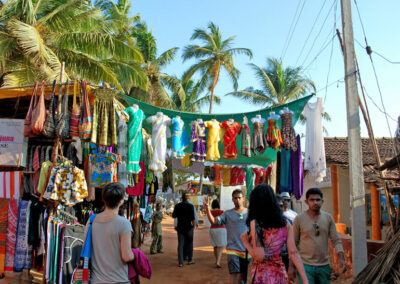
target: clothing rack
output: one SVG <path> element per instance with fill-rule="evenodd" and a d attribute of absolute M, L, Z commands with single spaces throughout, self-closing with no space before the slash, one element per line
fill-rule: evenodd
<path fill-rule="evenodd" d="M 57 216 L 64 220 L 70 223 L 73 223 L 78 221 L 77 217 L 76 217 L 69 213 L 63 210 L 59 209 L 56 212 L 56 216 L 59 215 Z"/>

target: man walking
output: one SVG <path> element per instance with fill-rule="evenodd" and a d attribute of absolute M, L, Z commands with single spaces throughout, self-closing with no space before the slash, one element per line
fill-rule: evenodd
<path fill-rule="evenodd" d="M 189 197 L 186 193 L 182 193 L 182 202 L 178 203 L 175 207 L 172 216 L 173 218 L 177 218 L 177 225 L 174 227 L 178 234 L 178 257 L 179 267 L 183 267 L 184 257 L 184 243 L 185 245 L 186 252 L 185 254 L 188 258 L 188 264 L 194 264 L 192 259 L 193 255 L 193 232 L 195 225 L 195 221 L 194 206 L 188 202 Z"/>
<path fill-rule="evenodd" d="M 334 221 L 331 215 L 321 210 L 323 202 L 323 192 L 318 188 L 312 188 L 307 191 L 305 201 L 309 208 L 308 210 L 298 215 L 293 222 L 293 229 L 295 242 L 303 261 L 305 270 L 310 284 L 317 283 L 330 284 L 331 270 L 329 259 L 329 246 L 328 239 L 331 239 L 332 243 L 336 249 L 340 258 L 340 273 L 346 272 L 346 265 L 341 240 L 337 232 Z"/>
<path fill-rule="evenodd" d="M 156 211 L 152 216 L 152 236 L 153 240 L 150 249 L 150 254 L 163 253 L 162 236 L 162 230 L 161 223 L 163 218 L 162 209 L 162 204 L 157 202 L 156 207 Z"/>
<path fill-rule="evenodd" d="M 211 224 L 219 226 L 224 225 L 226 226 L 227 236 L 227 242 L 226 251 L 228 259 L 228 268 L 230 275 L 229 284 L 235 284 L 246 283 L 248 265 L 248 261 L 246 258 L 246 250 L 240 238 L 241 235 L 249 229 L 246 224 L 247 214 L 247 208 L 243 207 L 244 201 L 244 196 L 242 190 L 234 190 L 232 194 L 232 200 L 234 204 L 234 208 L 226 211 L 221 215 L 217 217 L 212 216 L 209 206 L 209 202 L 207 199 L 203 204 L 207 214 L 207 216 Z"/>
<path fill-rule="evenodd" d="M 293 222 L 297 214 L 296 212 L 290 209 L 289 208 L 289 204 L 291 199 L 289 193 L 287 192 L 282 192 L 280 195 L 282 199 L 283 205 L 282 203 L 283 207 L 282 209 L 285 217 L 290 223 L 291 224 L 293 224 Z"/>

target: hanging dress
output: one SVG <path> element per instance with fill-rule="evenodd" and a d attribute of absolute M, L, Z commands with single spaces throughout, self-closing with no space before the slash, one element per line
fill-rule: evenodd
<path fill-rule="evenodd" d="M 292 112 L 289 112 L 281 114 L 282 126 L 282 133 L 283 147 L 287 150 L 297 151 L 297 143 L 295 131 L 292 124 L 293 116 Z"/>
<path fill-rule="evenodd" d="M 158 113 L 152 116 L 147 119 L 147 121 L 153 124 L 152 133 L 152 141 L 153 151 L 152 160 L 150 161 L 149 168 L 151 170 L 160 172 L 164 172 L 167 168 L 165 164 L 166 160 L 167 146 L 167 138 L 171 136 L 170 131 L 168 126 L 171 122 L 171 118 L 170 118 L 162 113 Z"/>
<path fill-rule="evenodd" d="M 212 161 L 216 161 L 220 159 L 220 155 L 218 147 L 218 144 L 220 140 L 220 133 L 221 129 L 220 124 L 218 121 L 214 120 L 209 120 L 211 121 L 206 121 L 204 125 L 208 128 L 207 150 L 206 160 Z"/>
<path fill-rule="evenodd" d="M 176 117 L 172 119 L 172 125 L 173 129 L 172 138 L 173 156 L 176 158 L 182 159 L 185 155 L 184 150 L 189 144 L 189 140 L 186 132 L 184 126 L 184 121 L 180 118 Z"/>
<path fill-rule="evenodd" d="M 253 125 L 253 132 L 251 142 L 251 150 L 255 156 L 257 151 L 258 152 L 262 155 L 268 146 L 265 133 L 265 124 L 262 122 L 254 122 Z"/>
<path fill-rule="evenodd" d="M 142 135 L 142 124 L 145 117 L 144 113 L 140 108 L 136 109 L 132 107 L 128 107 L 125 111 L 129 116 L 128 128 L 127 135 L 128 141 L 127 139 L 128 145 L 128 158 L 126 170 L 129 173 L 139 173 L 141 169 L 140 168 L 139 164 L 141 153 L 143 140 Z"/>
<path fill-rule="evenodd" d="M 191 125 L 192 127 L 191 142 L 193 142 L 193 149 L 191 159 L 192 161 L 203 162 L 204 162 L 206 155 L 206 132 L 205 128 L 204 123 L 203 121 L 199 121 L 195 120 L 197 121 L 193 121 Z"/>
<path fill-rule="evenodd" d="M 242 134 L 241 153 L 244 156 L 251 157 L 251 142 L 250 129 L 247 123 L 243 123 L 241 127 L 240 133 Z"/>
<path fill-rule="evenodd" d="M 225 129 L 224 140 L 224 148 L 225 148 L 223 156 L 224 159 L 235 159 L 237 156 L 236 138 L 241 128 L 241 125 L 237 122 L 230 123 L 229 121 L 225 121 L 221 123 L 221 128 Z"/>
<path fill-rule="evenodd" d="M 278 124 L 276 123 L 275 125 L 275 119 L 268 119 L 267 141 L 269 145 L 269 146 L 275 150 L 279 148 L 280 148 L 283 143 L 283 142 L 279 128 Z"/>

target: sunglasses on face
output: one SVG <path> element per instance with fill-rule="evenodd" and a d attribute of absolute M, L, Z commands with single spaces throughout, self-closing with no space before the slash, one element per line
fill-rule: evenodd
<path fill-rule="evenodd" d="M 314 230 L 314 234 L 315 236 L 319 236 L 320 232 L 319 230 L 319 226 L 318 223 L 314 223 L 313 226 Z"/>

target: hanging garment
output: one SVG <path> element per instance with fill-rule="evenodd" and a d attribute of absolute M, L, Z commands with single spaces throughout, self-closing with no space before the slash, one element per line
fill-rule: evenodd
<path fill-rule="evenodd" d="M 246 173 L 246 184 L 247 192 L 246 197 L 248 201 L 250 196 L 252 190 L 253 190 L 254 185 L 253 168 L 251 167 L 245 167 L 244 169 Z"/>
<path fill-rule="evenodd" d="M 56 103 L 55 92 L 56 82 L 54 79 L 53 84 L 52 93 L 50 101 L 49 109 L 48 109 L 42 133 L 47 137 L 51 138 L 55 136 L 55 123 L 54 116 L 56 109 Z"/>
<path fill-rule="evenodd" d="M 224 151 L 223 158 L 226 159 L 235 159 L 237 156 L 236 138 L 241 129 L 241 125 L 237 122 L 230 123 L 229 121 L 225 121 L 221 123 L 221 127 L 225 130 L 224 139 Z"/>
<path fill-rule="evenodd" d="M 32 113 L 34 106 L 35 104 L 36 106 L 37 96 L 38 82 L 36 82 L 34 86 L 32 94 L 28 111 L 26 117 L 24 121 L 24 136 L 27 137 L 35 137 L 35 135 L 32 130 Z"/>
<path fill-rule="evenodd" d="M 57 171 L 54 182 L 54 186 L 53 190 L 50 195 L 50 199 L 55 200 L 62 202 L 67 206 L 82 202 L 84 198 L 88 197 L 88 189 L 83 170 L 76 167 L 71 167 L 70 169 L 62 168 Z"/>
<path fill-rule="evenodd" d="M 230 167 L 228 166 L 224 166 L 220 169 L 222 170 L 222 182 L 224 186 L 229 186 L 230 184 Z"/>
<path fill-rule="evenodd" d="M 127 166 L 126 168 L 128 173 L 140 173 L 140 168 L 139 163 L 141 155 L 143 139 L 142 136 L 142 125 L 144 118 L 145 120 L 145 115 L 141 109 L 132 107 L 128 107 L 125 111 L 128 116 L 129 114 L 129 120 L 127 132 L 128 155 Z"/>
<path fill-rule="evenodd" d="M 283 147 L 287 150 L 297 151 L 297 144 L 295 131 L 293 127 L 293 114 L 290 112 L 285 113 L 281 114 L 282 128 L 282 133 Z"/>
<path fill-rule="evenodd" d="M 110 89 L 97 89 L 93 91 L 95 95 L 95 100 L 93 110 L 93 121 L 91 137 L 91 142 L 98 145 L 105 146 L 117 145 L 116 115 L 115 116 L 114 98 L 117 92 L 116 90 Z"/>
<path fill-rule="evenodd" d="M 221 184 L 221 176 L 222 166 L 217 164 L 213 166 L 213 167 L 215 174 L 214 180 L 214 184 L 219 185 Z"/>
<path fill-rule="evenodd" d="M 191 142 L 193 142 L 193 147 L 191 159 L 193 161 L 204 162 L 206 155 L 206 133 L 205 126 L 203 121 L 196 120 L 191 123 L 191 127 L 192 131 L 191 136 Z"/>
<path fill-rule="evenodd" d="M 20 198 L 20 194 L 21 182 L 22 171 L 12 171 L 10 172 L 0 172 L 0 198 L 13 198 L 18 199 Z"/>
<path fill-rule="evenodd" d="M 90 139 L 91 135 L 93 118 L 92 116 L 89 99 L 87 89 L 87 85 L 86 81 L 83 80 L 81 84 L 82 96 L 82 106 L 80 114 L 80 123 L 78 128 L 79 130 L 79 135 L 82 140 L 86 140 Z"/>
<path fill-rule="evenodd" d="M 263 170 L 264 169 L 259 168 L 255 168 L 254 167 L 253 172 L 255 176 L 254 181 L 254 187 L 260 184 L 261 182 L 262 177 L 264 173 Z"/>
<path fill-rule="evenodd" d="M 20 272 L 24 269 L 30 269 L 32 262 L 32 246 L 28 246 L 27 241 L 27 227 L 29 216 L 30 201 L 22 200 L 20 202 L 18 216 L 17 234 L 16 241 L 14 260 L 14 271 Z"/>
<path fill-rule="evenodd" d="M 240 171 L 240 169 L 239 168 L 235 166 L 230 169 L 230 180 L 229 182 L 230 186 L 234 186 L 238 185 L 238 179 Z"/>
<path fill-rule="evenodd" d="M 322 115 L 324 111 L 323 99 L 319 97 L 316 103 L 309 103 L 306 105 L 303 113 L 306 118 L 306 132 L 305 153 L 304 170 L 309 170 L 312 176 L 316 182 L 321 182 L 326 175 L 326 163 L 324 143 L 323 134 Z"/>
<path fill-rule="evenodd" d="M 184 122 L 181 118 L 177 116 L 172 119 L 172 128 L 173 130 L 172 135 L 172 139 L 173 157 L 180 159 L 182 159 L 185 155 L 184 150 L 189 144 L 189 139 L 186 131 L 184 126 Z"/>
<path fill-rule="evenodd" d="M 68 82 L 66 82 L 65 85 L 65 93 L 62 99 L 61 98 L 58 104 L 56 115 L 55 114 L 56 127 L 55 131 L 57 136 L 60 137 L 65 138 L 69 136 L 69 122 L 70 120 L 68 108 L 68 95 L 69 91 Z M 60 87 L 60 93 L 62 93 L 62 87 Z"/>
<path fill-rule="evenodd" d="M 118 163 L 118 181 L 126 187 L 128 186 L 128 182 L 127 163 L 128 159 L 127 130 L 127 124 L 121 116 L 120 116 L 118 124 L 118 141 L 117 150 L 121 158 L 120 163 Z"/>
<path fill-rule="evenodd" d="M 171 124 L 171 119 L 167 116 L 160 112 L 148 118 L 147 121 L 153 124 L 152 135 L 152 139 L 153 153 L 151 161 L 149 165 L 149 169 L 155 171 L 162 172 L 166 170 L 167 168 L 165 164 L 166 160 L 167 148 L 167 138 L 171 137 L 170 131 L 168 126 Z"/>
<path fill-rule="evenodd" d="M 268 180 L 268 184 L 272 187 L 275 192 L 276 192 L 277 171 L 277 161 L 275 161 L 268 167 L 271 167 L 271 172 L 270 176 Z"/>
<path fill-rule="evenodd" d="M 291 154 L 291 163 L 292 179 L 292 183 L 293 193 L 297 200 L 298 200 L 302 197 L 303 191 L 303 164 L 301 148 L 300 135 L 297 135 L 296 140 L 297 138 L 297 143 L 298 147 L 296 151 L 292 151 Z"/>
<path fill-rule="evenodd" d="M 6 250 L 5 255 L 5 266 L 4 270 L 7 271 L 13 271 L 14 263 L 15 248 L 16 240 L 17 227 L 18 217 L 18 202 L 20 202 L 16 199 L 10 199 L 8 212 L 7 229 L 6 242 L 5 246 Z"/>
<path fill-rule="evenodd" d="M 99 152 L 101 153 L 92 154 L 90 155 L 91 173 L 91 187 L 102 186 L 108 184 L 108 183 L 117 182 L 117 164 L 120 160 L 120 155 L 118 154 L 106 152 L 105 153 Z"/>
<path fill-rule="evenodd" d="M 239 168 L 238 172 L 238 176 L 237 183 L 238 185 L 242 185 L 245 184 L 246 178 L 246 172 L 244 168 Z"/>
<path fill-rule="evenodd" d="M 289 150 L 281 149 L 280 162 L 281 160 L 280 179 L 280 192 L 292 192 L 292 184 L 291 167 L 291 163 L 290 159 L 291 155 L 291 151 Z"/>
<path fill-rule="evenodd" d="M 251 141 L 250 130 L 249 126 L 245 123 L 243 123 L 241 127 L 240 132 L 242 134 L 241 153 L 244 156 L 251 157 Z"/>
<path fill-rule="evenodd" d="M 43 129 L 45 121 L 46 115 L 45 105 L 44 98 L 44 80 L 41 85 L 41 91 L 37 103 L 32 110 L 32 119 L 31 124 L 32 132 L 36 135 L 40 135 Z"/>
<path fill-rule="evenodd" d="M 280 148 L 283 143 L 283 142 L 279 128 L 278 124 L 276 123 L 275 125 L 275 119 L 269 119 L 268 122 L 267 137 L 267 141 L 270 147 L 274 149 L 275 150 L 279 148 L 280 150 Z"/>
<path fill-rule="evenodd" d="M 266 138 L 265 131 L 265 124 L 260 122 L 255 122 L 253 125 L 253 132 L 251 142 L 251 150 L 255 156 L 257 151 L 261 154 L 263 154 L 266 149 L 268 145 Z"/>
<path fill-rule="evenodd" d="M 128 187 L 126 188 L 126 192 L 128 195 L 135 196 L 140 196 L 144 194 L 145 180 L 146 168 L 144 163 L 143 162 L 139 162 L 139 165 L 141 169 L 139 173 L 138 174 L 138 180 L 135 186 Z"/>
<path fill-rule="evenodd" d="M 76 99 L 77 95 L 77 92 L 79 92 L 79 85 L 78 81 L 74 81 L 73 102 L 72 111 L 70 121 L 70 127 L 69 131 L 70 131 L 69 135 L 72 137 L 79 137 L 79 125 L 81 112 L 82 104 L 81 106 L 82 99 L 81 101 L 80 97 L 78 93 L 79 98 L 79 102 L 78 104 Z"/>
<path fill-rule="evenodd" d="M 218 146 L 219 142 L 221 139 L 221 129 L 220 124 L 217 120 L 213 119 L 214 120 L 206 121 L 204 124 L 206 128 L 208 128 L 207 150 L 206 160 L 212 161 L 216 161 L 220 159 L 219 147 Z"/>
<path fill-rule="evenodd" d="M 8 216 L 9 203 L 9 199 L 0 199 L 0 277 L 3 278 L 4 276 L 6 246 L 7 225 L 8 220 L 7 216 Z"/>
<path fill-rule="evenodd" d="M 85 226 L 77 224 L 75 225 L 65 225 L 64 242 L 64 258 L 62 272 L 62 284 L 70 284 L 75 270 L 80 262 L 80 256 L 82 248 L 85 235 Z"/>

